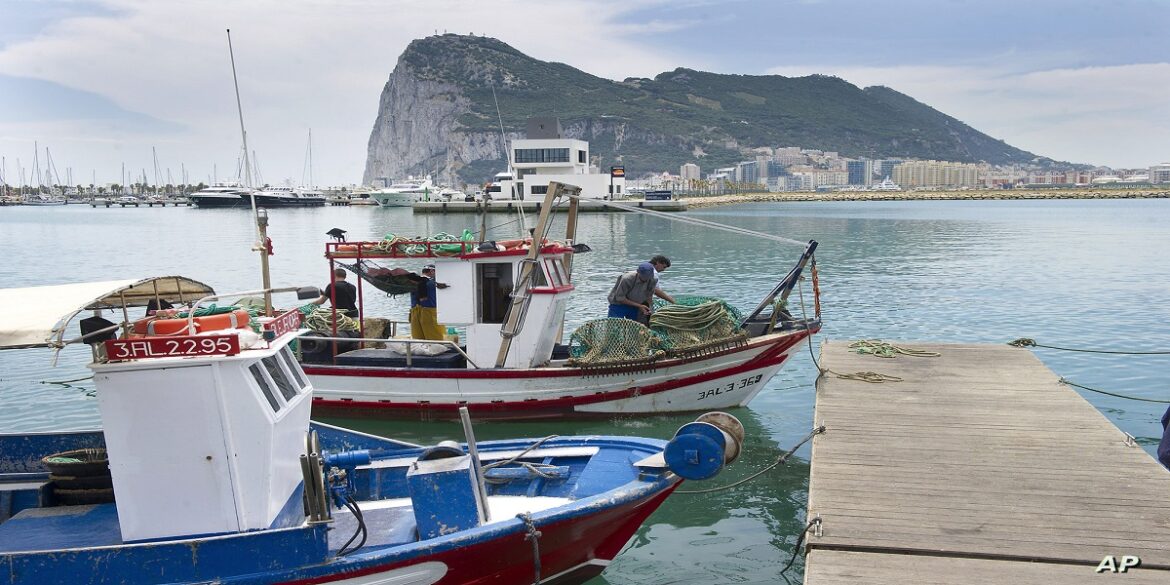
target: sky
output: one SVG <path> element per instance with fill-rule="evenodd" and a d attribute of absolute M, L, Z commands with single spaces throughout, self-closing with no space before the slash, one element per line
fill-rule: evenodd
<path fill-rule="evenodd" d="M 889 86 L 1012 145 L 1055 160 L 1135 169 L 1170 161 L 1170 0 L 230 0 L 135 1 L 127 0 L 0 0 L 0 171 L 9 182 L 32 182 L 34 153 L 42 170 L 48 157 L 63 183 L 70 169 L 74 184 L 121 182 L 123 173 L 153 182 L 156 159 L 162 182 L 180 182 L 184 168 L 191 183 L 236 177 L 241 136 L 226 29 L 230 29 L 248 144 L 267 184 L 308 184 L 311 130 L 312 180 L 317 186 L 360 183 L 380 93 L 404 48 L 414 39 L 445 32 L 492 36 L 539 60 L 562 62 L 604 78 L 650 77 L 680 67 L 730 74 L 801 76 L 811 74 L 835 75 L 860 86 Z"/>

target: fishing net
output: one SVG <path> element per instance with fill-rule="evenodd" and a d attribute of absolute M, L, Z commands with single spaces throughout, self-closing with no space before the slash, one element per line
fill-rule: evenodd
<path fill-rule="evenodd" d="M 643 362 L 743 341 L 748 335 L 738 327 L 742 313 L 721 299 L 699 296 L 681 295 L 675 297 L 676 303 L 657 302 L 648 327 L 630 319 L 608 318 L 589 321 L 577 329 L 569 338 L 570 364 L 582 366 L 605 366 Z"/>
<path fill-rule="evenodd" d="M 346 264 L 338 261 L 337 264 L 357 275 L 367 282 L 391 296 L 410 294 L 418 289 L 418 277 L 405 273 L 395 274 L 392 270 L 366 260 L 361 260 L 354 264 Z"/>
<path fill-rule="evenodd" d="M 693 295 L 678 295 L 673 304 L 658 300 L 650 320 L 650 330 L 661 339 L 662 348 L 670 352 L 682 352 L 692 349 L 743 339 L 747 334 L 738 328 L 743 316 L 736 308 L 717 298 Z"/>
<path fill-rule="evenodd" d="M 575 365 L 598 366 L 653 360 L 665 355 L 660 346 L 660 340 L 645 326 L 635 321 L 622 318 L 604 318 L 587 322 L 573 332 L 569 344 L 570 362 Z"/>

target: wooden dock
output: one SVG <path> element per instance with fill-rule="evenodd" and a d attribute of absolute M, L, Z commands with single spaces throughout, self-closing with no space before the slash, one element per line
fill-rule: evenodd
<path fill-rule="evenodd" d="M 903 378 L 901 382 L 875 384 L 824 375 L 817 383 L 816 421 L 828 429 L 813 440 L 807 518 L 821 518 L 820 527 L 809 532 L 804 584 L 1109 583 L 1111 578 L 1131 583 L 1170 583 L 1170 473 L 1039 361 L 1029 350 L 1002 345 L 960 345 L 892 342 L 896 345 L 941 353 L 940 357 L 899 357 L 888 359 L 854 353 L 846 341 L 827 341 L 821 349 L 821 366 L 840 373 L 871 371 Z M 1125 556 L 1140 558 L 1140 566 L 1122 575 L 1096 571 L 1108 555 L 1120 566 Z"/>

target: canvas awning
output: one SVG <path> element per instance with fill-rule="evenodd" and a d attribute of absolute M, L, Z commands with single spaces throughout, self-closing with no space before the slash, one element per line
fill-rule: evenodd
<path fill-rule="evenodd" d="M 215 293 L 211 286 L 182 276 L 165 276 L 133 280 L 125 280 L 7 289 L 0 289 L 0 349 L 58 346 L 62 343 L 66 327 L 78 313 L 86 310 L 143 306 L 153 299 L 165 300 L 171 303 L 189 303 Z"/>

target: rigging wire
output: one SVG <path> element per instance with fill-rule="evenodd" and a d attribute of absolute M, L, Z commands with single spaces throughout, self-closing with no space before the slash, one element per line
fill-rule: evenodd
<path fill-rule="evenodd" d="M 747 229 L 696 218 L 680 216 L 659 211 L 642 208 L 632 205 L 623 204 L 605 200 L 597 200 L 598 204 L 637 213 L 641 213 L 674 221 L 707 227 L 778 242 L 802 246 L 807 246 L 808 242 L 801 241 Z"/>

